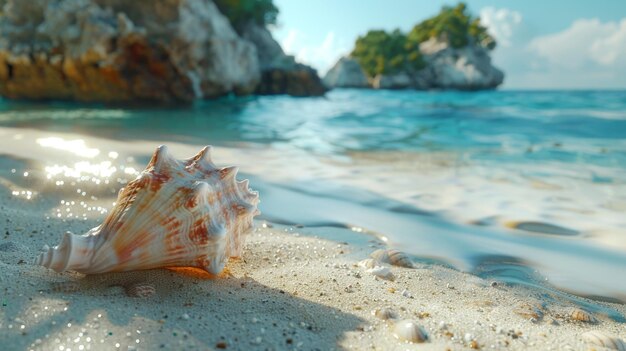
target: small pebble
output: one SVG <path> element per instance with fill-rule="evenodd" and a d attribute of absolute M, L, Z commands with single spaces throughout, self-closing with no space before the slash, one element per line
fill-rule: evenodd
<path fill-rule="evenodd" d="M 386 320 L 393 319 L 396 317 L 394 312 L 390 309 L 388 308 L 380 308 L 372 311 L 372 315 L 373 315 L 383 320 Z"/>
<path fill-rule="evenodd" d="M 592 324 L 597 323 L 597 319 L 589 312 L 585 310 L 577 308 L 575 308 L 569 312 L 569 316 L 571 321 L 577 322 L 581 322 L 588 323 Z"/>
<path fill-rule="evenodd" d="M 421 343 L 427 341 L 428 337 L 424 329 L 415 322 L 411 320 L 403 320 L 395 324 L 393 332 L 394 336 L 399 340 L 411 343 Z"/>
<path fill-rule="evenodd" d="M 380 266 L 375 267 L 367 270 L 367 272 L 372 274 L 376 276 L 377 277 L 387 280 L 394 280 L 394 276 L 392 272 L 391 272 L 389 268 Z"/>

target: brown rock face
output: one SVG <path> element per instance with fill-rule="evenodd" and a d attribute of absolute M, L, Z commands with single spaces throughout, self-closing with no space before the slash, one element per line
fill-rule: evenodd
<path fill-rule="evenodd" d="M 145 101 L 172 102 L 187 102 L 197 98 L 215 97 L 230 93 L 245 94 L 253 93 L 261 77 L 255 47 L 249 42 L 240 38 L 210 0 L 165 0 L 143 1 L 101 0 L 10 0 L 5 2 L 0 20 L 0 95 L 17 99 L 53 99 L 110 102 Z"/>
<path fill-rule="evenodd" d="M 267 29 L 252 22 L 248 23 L 239 30 L 241 36 L 254 44 L 256 48 L 261 69 L 261 81 L 255 93 L 262 95 L 267 95 L 288 94 L 294 96 L 317 96 L 324 95 L 328 90 L 314 69 L 310 67 L 296 62 L 293 56 L 286 55 L 280 46 L 273 38 Z"/>
<path fill-rule="evenodd" d="M 95 52 L 76 58 L 59 54 L 51 55 L 43 52 L 15 57 L 6 51 L 0 52 L 0 93 L 7 98 L 40 100 L 44 99 L 75 100 L 89 102 L 159 101 L 163 102 L 190 101 L 195 97 L 189 78 L 173 65 L 166 50 L 159 45 L 149 44 L 144 37 L 132 35 L 117 39 L 118 51 L 114 57 L 101 57 Z"/>
<path fill-rule="evenodd" d="M 288 94 L 294 96 L 320 96 L 325 94 L 328 90 L 324 85 L 314 69 L 303 65 L 299 65 L 291 69 L 275 68 L 267 69 L 262 72 L 261 82 L 257 89 L 257 93 L 263 95 L 267 95 Z"/>

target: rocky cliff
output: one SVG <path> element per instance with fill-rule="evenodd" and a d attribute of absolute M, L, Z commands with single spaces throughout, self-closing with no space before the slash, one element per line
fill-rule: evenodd
<path fill-rule="evenodd" d="M 210 0 L 166 0 L 144 1 L 110 0 L 10 0 L 1 2 L 3 15 L 0 19 L 0 94 L 9 98 L 32 99 L 53 99 L 112 102 L 145 101 L 174 102 L 187 102 L 197 98 L 211 98 L 231 93 L 240 94 L 254 93 L 266 83 L 265 73 L 268 69 L 266 55 L 278 57 L 272 50 L 286 56 L 279 47 L 257 49 L 253 36 L 271 36 L 264 27 L 255 28 L 261 34 L 252 32 L 242 38 Z M 303 83 L 299 90 L 291 86 L 299 84 L 300 80 L 288 79 L 290 83 L 279 86 L 270 93 L 288 93 L 295 91 L 300 95 L 311 95 L 316 90 Z M 300 68 L 293 62 L 294 66 L 280 71 L 287 76 L 293 72 L 300 78 Z M 308 78 L 320 80 L 314 70 Z"/>
<path fill-rule="evenodd" d="M 503 83 L 504 73 L 492 65 L 488 50 L 482 46 L 470 44 L 461 48 L 454 48 L 446 42 L 432 38 L 420 44 L 420 49 L 427 64 L 426 68 L 413 74 L 413 85 L 419 89 L 445 89 L 470 90 L 493 89 Z"/>
<path fill-rule="evenodd" d="M 409 69 L 391 74 L 380 74 L 370 78 L 371 87 L 377 89 L 416 89 L 420 90 L 441 89 L 468 90 L 494 89 L 504 81 L 504 73 L 492 65 L 488 50 L 480 45 L 470 45 L 460 48 L 454 48 L 444 41 L 439 41 L 435 39 L 431 39 L 420 44 L 419 48 L 426 66 L 420 70 L 413 70 Z M 363 79 L 357 71 L 363 72 L 357 61 L 349 58 L 341 58 L 333 68 L 324 76 L 324 81 L 331 87 L 364 87 Z M 343 72 L 354 72 L 349 74 Z"/>
<path fill-rule="evenodd" d="M 286 55 L 280 46 L 274 39 L 269 31 L 264 27 L 252 22 L 247 22 L 239 31 L 242 37 L 255 45 L 261 70 L 261 82 L 257 88 L 257 93 L 262 95 L 287 94 L 294 96 L 317 96 L 322 95 L 328 90 L 319 77 L 316 70 L 308 66 L 296 62 L 293 56 Z"/>

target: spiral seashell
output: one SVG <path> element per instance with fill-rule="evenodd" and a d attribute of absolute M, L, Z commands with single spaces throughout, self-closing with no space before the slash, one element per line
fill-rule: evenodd
<path fill-rule="evenodd" d="M 569 314 L 569 318 L 573 321 L 589 323 L 596 323 L 597 319 L 590 313 L 586 311 L 581 309 L 576 308 L 571 310 Z"/>
<path fill-rule="evenodd" d="M 604 333 L 599 331 L 590 331 L 582 334 L 582 339 L 591 344 L 614 350 L 622 351 L 626 351 L 626 343 L 621 339 Z"/>
<path fill-rule="evenodd" d="M 394 336 L 401 341 L 412 343 L 422 343 L 427 341 L 428 337 L 424 329 L 413 320 L 403 320 L 398 322 L 394 325 L 393 332 Z"/>
<path fill-rule="evenodd" d="M 387 263 L 392 265 L 397 266 L 408 268 L 414 268 L 414 264 L 412 260 L 406 253 L 393 249 L 378 249 L 370 254 L 370 257 L 380 262 Z"/>
<path fill-rule="evenodd" d="M 156 289 L 153 284 L 145 283 L 133 283 L 125 286 L 125 291 L 128 296 L 133 297 L 146 298 L 151 296 L 156 293 Z"/>
<path fill-rule="evenodd" d="M 180 161 L 170 156 L 165 146 L 159 146 L 155 152 L 147 167 L 139 176 L 120 191 L 115 206 L 101 225 L 92 229 L 82 236 L 66 233 L 58 246 L 51 248 L 45 246 L 35 263 L 60 272 L 69 270 L 87 274 L 148 269 L 163 267 L 199 267 L 215 275 L 222 270 L 228 258 L 240 256 L 242 252 L 244 235 L 252 229 L 253 217 L 257 214 L 258 194 L 249 190 L 247 180 L 236 182 L 237 167 L 217 168 L 210 159 L 210 147 L 206 147 L 192 158 Z"/>
<path fill-rule="evenodd" d="M 378 308 L 372 311 L 372 315 L 373 315 L 380 319 L 385 320 L 395 319 L 396 317 L 395 313 L 389 308 Z"/>

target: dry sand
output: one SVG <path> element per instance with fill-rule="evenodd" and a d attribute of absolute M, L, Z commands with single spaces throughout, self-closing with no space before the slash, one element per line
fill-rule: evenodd
<path fill-rule="evenodd" d="M 201 275 L 162 270 L 84 276 L 68 273 L 61 274 L 30 264 L 42 244 L 57 242 L 64 229 L 80 233 L 97 224 L 96 220 L 81 221 L 43 220 L 45 213 L 22 208 L 21 201 L 4 191 L 1 223 L 5 226 L 0 246 L 2 305 L 0 312 L 0 338 L 3 350 L 153 350 L 157 349 L 200 350 L 224 349 L 233 350 L 330 350 L 334 349 L 423 350 L 468 349 L 601 349 L 583 340 L 582 333 L 595 330 L 626 340 L 626 329 L 619 321 L 626 312 L 623 305 L 601 303 L 611 315 L 596 314 L 597 323 L 574 322 L 568 315 L 575 306 L 564 294 L 553 294 L 491 282 L 436 265 L 417 264 L 415 269 L 391 267 L 396 280 L 390 281 L 377 278 L 356 264 L 385 243 L 365 234 L 337 228 L 298 228 L 258 223 L 256 231 L 248 236 L 244 259 L 229 262 L 225 275 L 210 279 Z M 410 344 L 399 341 L 393 335 L 394 320 L 385 321 L 371 314 L 374 309 L 391 308 L 398 319 L 411 319 L 424 328 L 429 338 L 424 344 Z M 127 296 L 124 289 L 133 282 L 155 287 L 155 294 L 144 298 Z M 46 208 L 43 199 L 39 207 Z M 584 299 L 576 298 L 583 305 Z"/>

